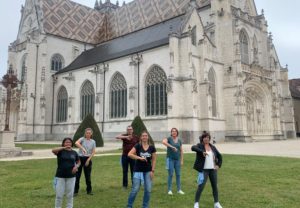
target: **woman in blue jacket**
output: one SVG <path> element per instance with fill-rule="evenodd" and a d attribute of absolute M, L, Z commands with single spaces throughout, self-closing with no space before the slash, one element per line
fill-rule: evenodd
<path fill-rule="evenodd" d="M 198 188 L 195 197 L 195 201 L 194 208 L 199 208 L 199 203 L 201 194 L 204 188 L 208 178 L 209 177 L 211 184 L 213 192 L 214 202 L 214 208 L 222 208 L 219 202 L 218 196 L 217 177 L 217 170 L 221 167 L 222 163 L 222 156 L 219 152 L 215 146 L 210 143 L 211 138 L 209 133 L 204 131 L 200 138 L 200 142 L 196 145 L 192 146 L 192 151 L 196 151 L 196 159 L 194 165 L 194 169 L 199 172 L 198 177 L 197 184 L 198 182 Z"/>

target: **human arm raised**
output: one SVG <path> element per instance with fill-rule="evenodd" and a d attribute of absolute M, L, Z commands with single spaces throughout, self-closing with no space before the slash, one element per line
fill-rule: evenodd
<path fill-rule="evenodd" d="M 128 141 L 129 137 L 128 135 L 120 134 L 115 137 L 117 139 L 121 139 L 122 140 L 127 139 Z"/>
<path fill-rule="evenodd" d="M 169 143 L 168 144 L 168 139 L 166 138 L 164 138 L 162 142 L 163 146 L 164 144 L 165 146 L 171 148 L 175 153 L 177 150 L 177 148 L 173 146 Z"/>
<path fill-rule="evenodd" d="M 53 148 L 52 151 L 52 153 L 56 155 L 61 151 L 67 148 L 65 147 L 56 147 L 58 148 Z"/>
<path fill-rule="evenodd" d="M 81 148 L 81 152 L 82 151 L 84 155 L 88 153 L 87 152 L 85 148 L 81 145 L 82 138 L 81 138 L 75 142 L 75 146 L 79 148 L 80 150 Z"/>
<path fill-rule="evenodd" d="M 136 149 L 137 148 L 133 147 L 128 154 L 128 157 L 132 158 L 130 159 L 145 161 L 143 162 L 147 162 L 147 159 L 136 155 Z"/>

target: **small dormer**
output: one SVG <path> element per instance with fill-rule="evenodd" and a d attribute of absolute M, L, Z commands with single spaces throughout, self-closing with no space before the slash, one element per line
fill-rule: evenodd
<path fill-rule="evenodd" d="M 94 10 L 95 9 L 101 12 L 109 12 L 114 10 L 118 8 L 119 8 L 119 1 L 117 0 L 116 3 L 116 4 L 111 3 L 111 1 L 109 0 L 105 0 L 104 4 L 103 2 L 102 4 L 102 0 L 99 1 L 97 0 L 95 2 Z"/>

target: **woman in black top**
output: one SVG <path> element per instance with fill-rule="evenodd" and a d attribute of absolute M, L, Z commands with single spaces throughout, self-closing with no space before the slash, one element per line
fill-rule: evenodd
<path fill-rule="evenodd" d="M 76 181 L 75 175 L 80 165 L 80 161 L 78 155 L 76 151 L 72 150 L 73 142 L 71 138 L 65 138 L 62 142 L 62 147 L 52 149 L 52 151 L 56 156 L 57 154 L 57 168 L 55 182 L 56 197 L 55 202 L 55 208 L 61 208 L 64 194 L 66 193 L 67 202 L 66 205 L 67 208 L 72 208 L 73 206 L 73 192 L 75 184 L 75 179 Z"/>
<path fill-rule="evenodd" d="M 135 199 L 140 187 L 141 183 L 144 182 L 144 187 L 143 208 L 149 208 L 150 195 L 152 186 L 152 181 L 154 176 L 154 172 L 156 163 L 156 151 L 155 147 L 149 144 L 149 135 L 145 130 L 141 135 L 140 139 L 140 143 L 136 144 L 131 150 L 128 154 L 129 157 L 136 160 L 134 168 L 133 183 L 131 192 L 128 198 L 127 208 L 132 208 Z"/>
<path fill-rule="evenodd" d="M 196 151 L 196 160 L 194 164 L 194 169 L 198 171 L 199 172 L 198 177 L 197 184 L 198 182 L 198 188 L 195 197 L 195 201 L 194 208 L 199 208 L 199 203 L 201 194 L 205 186 L 206 182 L 209 176 L 213 192 L 214 202 L 214 208 L 222 208 L 222 207 L 219 202 L 218 196 L 217 179 L 217 172 L 220 167 L 221 167 L 222 163 L 222 156 L 214 145 L 210 144 L 211 137 L 209 136 L 211 135 L 206 132 L 204 132 L 200 138 L 200 142 L 196 145 L 192 146 L 192 151 Z"/>

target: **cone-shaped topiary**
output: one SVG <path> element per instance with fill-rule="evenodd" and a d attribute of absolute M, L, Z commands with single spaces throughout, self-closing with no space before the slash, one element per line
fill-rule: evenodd
<path fill-rule="evenodd" d="M 97 148 L 98 147 L 103 147 L 104 145 L 102 135 L 96 122 L 94 118 L 91 114 L 88 114 L 84 119 L 78 128 L 76 132 L 73 137 L 73 139 L 74 143 L 80 138 L 84 136 L 86 127 L 87 128 L 91 128 L 93 131 L 93 133 L 92 138 L 95 140 Z"/>
<path fill-rule="evenodd" d="M 140 138 L 142 131 L 147 131 L 149 135 L 149 138 L 150 144 L 155 145 L 153 140 L 151 136 L 143 122 L 140 116 L 136 116 L 133 121 L 131 125 L 132 126 L 134 130 L 134 134 L 138 136 Z"/>

